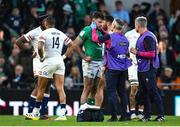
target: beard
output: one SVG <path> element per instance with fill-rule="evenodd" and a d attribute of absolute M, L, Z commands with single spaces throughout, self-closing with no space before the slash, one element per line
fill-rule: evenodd
<path fill-rule="evenodd" d="M 137 29 L 135 29 L 138 34 L 139 32 L 139 30 Z"/>

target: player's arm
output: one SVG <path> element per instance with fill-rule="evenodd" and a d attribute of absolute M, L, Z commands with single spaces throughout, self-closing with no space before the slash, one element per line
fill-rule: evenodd
<path fill-rule="evenodd" d="M 25 37 L 24 35 L 20 37 L 16 40 L 16 45 L 21 49 L 25 49 L 24 43 L 27 43 L 28 42 Z"/>
<path fill-rule="evenodd" d="M 72 47 L 74 51 L 78 53 L 78 54 L 83 60 L 85 57 L 85 55 L 82 50 L 80 46 L 83 44 L 83 41 L 79 36 L 77 37 L 76 38 L 73 42 L 73 46 Z"/>
<path fill-rule="evenodd" d="M 105 34 L 100 36 L 97 35 L 96 30 L 97 29 L 92 29 L 92 39 L 94 42 L 101 43 L 108 43 L 106 42 L 110 41 L 111 38 L 109 34 Z"/>
<path fill-rule="evenodd" d="M 143 42 L 144 44 L 144 46 L 146 50 L 145 52 L 140 51 L 142 52 L 138 51 L 137 54 L 138 55 L 142 57 L 149 58 L 154 58 L 155 56 L 155 52 L 156 44 L 154 44 L 154 41 L 152 37 L 149 36 L 145 37 Z"/>
<path fill-rule="evenodd" d="M 131 48 L 130 51 L 132 53 L 145 58 L 154 58 L 155 56 L 155 52 L 156 44 L 154 44 L 154 41 L 152 37 L 148 36 L 146 37 L 145 38 L 143 42 L 144 46 L 146 50 L 147 51 L 142 52 L 144 51 L 138 51 L 134 48 Z"/>
<path fill-rule="evenodd" d="M 40 61 L 43 62 L 44 60 L 44 46 L 45 40 L 43 36 L 39 36 L 38 43 L 38 53 L 40 57 Z"/>
<path fill-rule="evenodd" d="M 24 43 L 27 43 L 33 40 L 34 35 L 35 31 L 33 30 L 32 30 L 27 33 L 18 38 L 16 41 L 17 46 L 21 49 L 25 49 Z"/>
<path fill-rule="evenodd" d="M 83 41 L 79 36 L 77 37 L 76 38 L 73 42 L 73 44 L 72 49 L 84 60 L 88 62 L 90 62 L 92 60 L 91 57 L 85 55 L 82 50 L 80 46 L 83 44 Z"/>
<path fill-rule="evenodd" d="M 65 53 L 65 55 L 64 53 L 62 57 L 64 58 L 62 59 L 65 59 L 72 54 L 72 48 L 73 44 L 71 43 L 73 43 L 71 39 L 64 34 L 62 34 L 62 38 L 64 38 L 64 44 L 68 47 Z"/>
<path fill-rule="evenodd" d="M 63 59 L 65 59 L 72 54 L 72 42 L 68 44 L 67 47 L 68 47 L 66 51 L 63 55 L 63 57 L 62 55 Z"/>

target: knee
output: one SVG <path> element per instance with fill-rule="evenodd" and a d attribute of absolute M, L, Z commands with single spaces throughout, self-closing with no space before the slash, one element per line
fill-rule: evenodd
<path fill-rule="evenodd" d="M 107 90 L 107 94 L 108 98 L 113 98 L 117 96 L 117 95 L 116 91 L 112 90 Z"/>
<path fill-rule="evenodd" d="M 85 87 L 84 85 L 83 91 L 86 92 L 90 91 L 92 88 L 90 85 L 86 85 Z"/>
<path fill-rule="evenodd" d="M 135 98 L 136 94 L 136 92 L 135 91 L 131 91 L 130 94 L 130 98 Z"/>
<path fill-rule="evenodd" d="M 64 92 L 64 88 L 58 87 L 60 88 L 56 88 L 58 93 L 63 93 Z"/>
<path fill-rule="evenodd" d="M 105 86 L 105 81 L 100 81 L 99 85 L 98 86 L 98 90 L 103 90 Z"/>
<path fill-rule="evenodd" d="M 135 99 L 135 95 L 134 94 L 130 94 L 130 98 L 129 96 L 130 100 L 134 100 Z"/>

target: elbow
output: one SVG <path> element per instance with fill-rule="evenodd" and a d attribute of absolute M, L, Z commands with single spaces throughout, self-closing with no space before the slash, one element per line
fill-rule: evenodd
<path fill-rule="evenodd" d="M 40 54 L 42 52 L 42 48 L 38 46 L 38 53 Z"/>

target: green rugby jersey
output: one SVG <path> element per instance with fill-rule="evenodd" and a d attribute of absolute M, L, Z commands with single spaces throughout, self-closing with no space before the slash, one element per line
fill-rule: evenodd
<path fill-rule="evenodd" d="M 85 54 L 86 56 L 90 56 L 91 57 L 93 61 L 102 61 L 102 45 L 97 44 L 97 43 L 92 41 L 92 36 L 91 32 L 92 30 L 90 26 L 87 26 L 80 32 L 79 37 L 83 40 L 83 44 L 85 49 Z M 97 30 L 97 34 L 100 35 L 102 35 L 100 31 Z"/>

